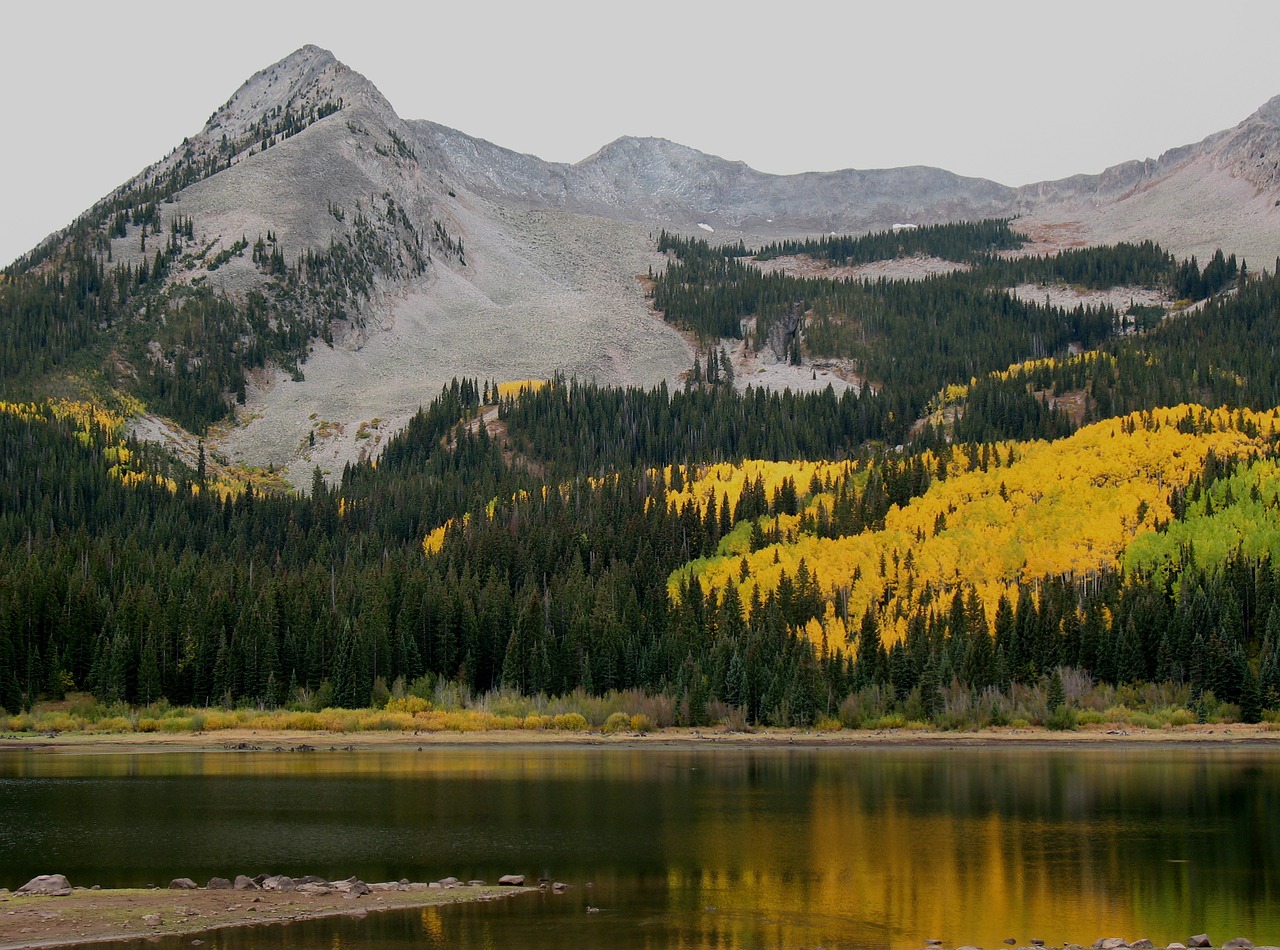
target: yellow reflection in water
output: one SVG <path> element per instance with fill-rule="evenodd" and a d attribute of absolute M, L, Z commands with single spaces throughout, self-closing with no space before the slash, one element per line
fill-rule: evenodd
<path fill-rule="evenodd" d="M 1266 939 L 1253 920 L 1280 901 L 1272 856 L 1279 851 L 1280 755 L 1222 750 L 1173 753 L 1125 751 L 827 750 L 795 753 L 722 749 L 695 752 L 655 750 L 431 748 L 423 752 L 348 752 L 324 748 L 314 753 L 248 753 L 92 756 L 18 756 L 0 760 L 0 774 L 13 777 L 168 776 L 466 780 L 455 783 L 407 782 L 381 801 L 397 827 L 416 828 L 431 807 L 467 800 L 489 809 L 485 835 L 515 838 L 528 829 L 603 839 L 617 850 L 578 870 L 590 879 L 613 874 L 622 888 L 640 885 L 627 862 L 662 862 L 654 873 L 666 886 L 653 945 L 716 948 L 845 945 L 856 932 L 859 947 L 916 950 L 927 938 L 998 948 L 1004 938 L 1087 943 L 1100 936 L 1147 937 L 1161 945 L 1206 930 L 1221 940 L 1240 934 Z M 1255 838 L 1206 837 L 1207 827 L 1230 802 L 1247 802 Z M 421 912 L 421 934 L 434 947 L 457 944 L 445 925 L 459 922 L 431 907 Z M 1245 877 L 1207 888 L 1198 859 L 1212 856 L 1215 869 L 1247 868 Z M 478 923 L 467 946 L 490 945 L 494 939 L 488 918 Z M 645 820 L 636 840 L 617 831 Z"/>
<path fill-rule="evenodd" d="M 444 930 L 438 907 L 426 907 L 421 911 L 421 925 L 423 934 L 435 944 L 443 944 Z"/>
<path fill-rule="evenodd" d="M 666 880 L 672 892 L 695 895 L 687 902 L 697 921 L 692 946 L 818 946 L 857 928 L 870 947 L 912 950 L 931 938 L 990 947 L 1014 937 L 1023 946 L 1035 937 L 1053 943 L 1090 942 L 1100 936 L 1150 937 L 1161 944 L 1204 929 L 1240 927 L 1242 907 L 1219 895 L 1189 910 L 1186 871 L 1171 855 L 1187 853 L 1182 838 L 1160 836 L 1161 815 L 1176 816 L 1181 835 L 1195 841 L 1183 763 L 1069 756 L 1049 773 L 1042 754 L 1023 758 L 1006 755 L 975 769 L 973 760 L 921 769 L 919 761 L 828 762 L 811 784 L 807 808 L 790 815 L 730 806 L 708 809 L 695 824 L 680 826 L 692 864 L 670 866 Z M 1133 798 L 1140 802 L 1139 814 L 1121 819 L 1111 814 L 1117 801 Z M 1211 780 L 1207 784 L 1230 783 L 1234 768 Z M 1127 821 L 1139 823 L 1138 834 L 1119 834 Z"/>

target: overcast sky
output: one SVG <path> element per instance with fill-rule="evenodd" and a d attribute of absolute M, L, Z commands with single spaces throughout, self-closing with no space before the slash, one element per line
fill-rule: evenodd
<path fill-rule="evenodd" d="M 49 1 L 7 6 L 0 44 L 3 137 L 0 141 L 0 266 L 15 258 L 200 128 L 248 76 L 307 43 L 321 45 L 374 82 L 404 118 L 429 119 L 551 161 L 575 162 L 621 135 L 659 136 L 772 173 L 924 164 L 1014 185 L 1100 170 L 1124 160 L 1149 157 L 1236 124 L 1280 91 L 1280 66 L 1273 49 L 1280 32 L 1280 2 L 1246 0 L 1218 8 L 1203 3 L 1072 0 L 1060 2 L 771 2 L 538 2 L 331 0 L 70 3 Z"/>

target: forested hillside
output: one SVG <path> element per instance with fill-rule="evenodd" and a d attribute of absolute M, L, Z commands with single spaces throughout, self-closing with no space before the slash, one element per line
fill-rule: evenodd
<path fill-rule="evenodd" d="M 348 467 L 335 487 L 316 474 L 309 496 L 265 493 L 183 465 L 155 447 L 126 440 L 120 415 L 60 401 L 0 405 L 0 707 L 13 713 L 71 690 L 89 690 L 104 703 L 356 708 L 410 693 L 597 695 L 618 691 L 665 696 L 684 722 L 865 723 L 895 717 L 960 725 L 1027 717 L 1070 724 L 1083 690 L 1107 684 L 1203 715 L 1259 716 L 1280 706 L 1278 391 L 1274 355 L 1280 280 L 1216 257 L 1203 271 L 1148 244 L 1010 261 L 994 256 L 1001 225 L 978 233 L 969 271 L 911 284 L 766 277 L 745 262 L 746 251 L 664 239 L 677 258 L 654 283 L 669 319 L 701 320 L 707 314 L 808 315 L 798 343 L 808 357 L 818 313 L 826 313 L 878 384 L 841 394 L 737 390 L 718 360 L 681 390 L 604 387 L 558 378 L 541 387 L 455 380 L 372 460 Z M 1213 298 L 1136 330 L 1116 312 L 1020 303 L 1002 288 L 1025 281 L 1188 286 Z"/>

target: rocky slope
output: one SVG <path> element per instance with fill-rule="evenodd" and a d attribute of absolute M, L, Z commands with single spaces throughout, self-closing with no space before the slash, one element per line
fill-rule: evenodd
<path fill-rule="evenodd" d="M 576 164 L 546 163 L 427 121 L 412 123 L 420 141 L 458 181 L 491 198 L 688 231 L 704 226 L 738 235 L 768 236 L 876 230 L 901 222 L 925 222 L 970 219 L 1005 214 L 1014 206 L 1015 192 L 1004 186 L 927 167 L 864 171 L 852 170 L 784 176 L 761 173 L 740 162 L 730 162 L 662 139 L 623 137 Z"/>
<path fill-rule="evenodd" d="M 1029 227 L 1057 226 L 1073 243 L 1106 243 L 1122 240 L 1153 239 L 1178 255 L 1197 255 L 1203 262 L 1219 247 L 1236 253 L 1259 267 L 1273 268 L 1280 247 L 1280 95 L 1233 128 L 1213 135 L 1197 144 L 1171 149 L 1157 159 L 1122 163 L 1096 175 L 1083 175 L 1019 188 L 1015 205 Z"/>
<path fill-rule="evenodd" d="M 372 84 L 317 47 L 306 47 L 250 78 L 197 134 L 116 193 L 161 185 L 160 234 L 176 220 L 191 219 L 198 263 L 167 278 L 241 296 L 254 289 L 276 292 L 273 273 L 239 247 L 267 235 L 270 250 L 291 266 L 308 255 L 345 259 L 350 270 L 313 288 L 309 304 L 342 314 L 327 342 L 315 342 L 300 374 L 270 369 L 257 373 L 233 425 L 213 438 L 212 450 L 238 461 L 287 467 L 295 483 L 308 484 L 313 464 L 336 476 L 344 462 L 369 452 L 454 375 L 509 380 L 561 372 L 612 383 L 674 381 L 693 361 L 690 344 L 649 312 L 638 276 L 661 264 L 650 238 L 660 228 L 750 242 L 794 235 L 875 230 L 890 226 L 1016 215 L 1043 248 L 1152 238 L 1179 254 L 1207 256 L 1219 245 L 1267 268 L 1280 250 L 1280 96 L 1233 129 L 1150 160 L 1124 163 L 1106 171 L 1015 189 L 926 167 L 775 176 L 660 139 L 621 138 L 574 165 L 549 163 L 426 121 L 404 121 Z M 146 254 L 132 225 L 111 240 L 112 260 L 138 263 Z M 786 372 L 767 377 L 786 385 Z"/>

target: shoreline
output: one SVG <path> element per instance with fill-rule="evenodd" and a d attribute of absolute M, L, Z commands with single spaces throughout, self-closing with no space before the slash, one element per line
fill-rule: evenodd
<path fill-rule="evenodd" d="M 360 918 L 375 912 L 498 900 L 539 891 L 529 887 L 462 885 L 442 888 L 439 884 L 416 883 L 407 885 L 372 885 L 374 892 L 359 896 L 348 894 L 309 895 L 294 891 L 127 889 L 78 889 L 63 897 L 0 893 L 0 950 L 81 946 L 121 940 L 190 936 L 228 928 L 264 925 L 281 925 L 338 916 Z"/>
<path fill-rule="evenodd" d="M 1280 749 L 1280 733 L 1266 725 L 1230 724 L 1196 725 L 1162 729 L 1088 727 L 1075 731 L 1053 731 L 1042 727 L 994 728 L 972 732 L 953 732 L 930 730 L 843 730 L 833 731 L 763 728 L 746 733 L 710 728 L 671 727 L 647 733 L 537 730 L 442 731 L 412 733 L 395 731 L 323 732 L 292 730 L 232 729 L 190 733 L 133 732 L 129 733 L 47 733 L 0 734 L 0 752 L 24 750 L 56 754 L 164 753 L 171 752 L 311 752 L 412 751 L 453 747 L 486 748 L 698 749 L 719 748 L 764 749 L 919 748 L 923 749 L 996 748 L 1079 749 L 1105 747 L 1169 748 L 1198 745 Z"/>

